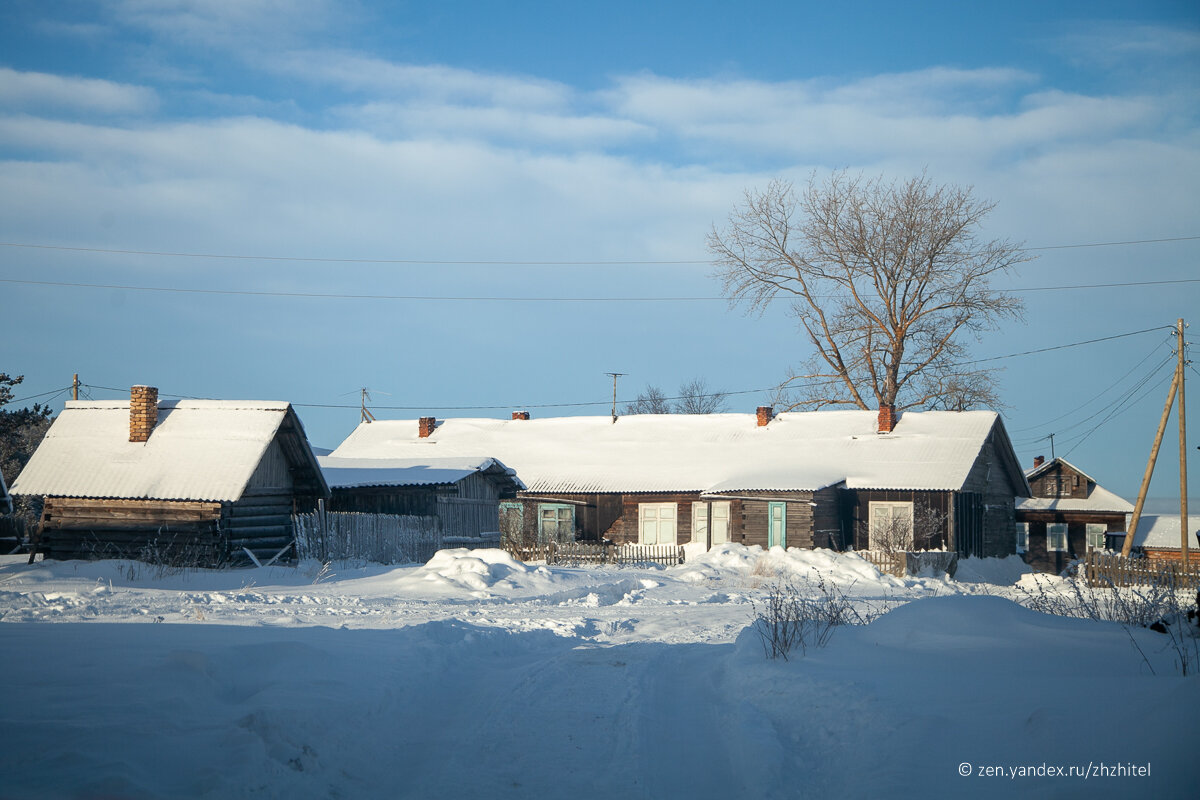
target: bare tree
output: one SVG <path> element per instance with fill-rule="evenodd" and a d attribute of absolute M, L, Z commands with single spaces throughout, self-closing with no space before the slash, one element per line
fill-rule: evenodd
<path fill-rule="evenodd" d="M 978 239 L 977 230 L 994 205 L 974 199 L 970 188 L 933 185 L 925 175 L 900 182 L 852 177 L 840 171 L 821 183 L 813 176 L 799 193 L 788 183 L 774 180 L 765 191 L 748 191 L 722 231 L 714 227 L 706 241 L 728 298 L 761 312 L 776 297 L 789 297 L 793 314 L 815 351 L 781 386 L 792 408 L 849 405 L 865 409 L 880 406 L 963 409 L 996 403 L 994 373 L 967 364 L 963 339 L 995 328 L 1002 319 L 1020 317 L 1023 307 L 1018 299 L 989 287 L 992 277 L 1029 258 L 1014 242 Z"/>
<path fill-rule="evenodd" d="M 726 402 L 728 394 L 709 388 L 704 378 L 696 378 L 681 385 L 678 392 L 678 400 L 674 408 L 675 413 L 686 414 L 705 414 L 720 413 L 727 410 Z"/>
<path fill-rule="evenodd" d="M 673 413 L 673 408 L 662 390 L 652 385 L 647 385 L 645 391 L 640 393 L 635 402 L 626 404 L 623 413 L 627 415 L 646 414 L 666 414 Z"/>

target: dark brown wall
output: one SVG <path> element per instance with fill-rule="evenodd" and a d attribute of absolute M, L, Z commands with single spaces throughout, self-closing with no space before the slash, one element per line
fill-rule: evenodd
<path fill-rule="evenodd" d="M 1086 477 L 1074 470 L 1058 462 L 1030 482 L 1034 498 L 1079 499 L 1086 499 L 1090 491 L 1089 482 Z"/>
<path fill-rule="evenodd" d="M 936 517 L 941 523 L 940 530 L 922 538 L 919 531 L 914 531 L 914 546 L 918 549 L 938 549 L 951 546 L 949 536 L 951 493 L 907 490 L 843 490 L 844 504 L 852 536 L 851 543 L 855 549 L 864 550 L 869 549 L 869 505 L 871 501 L 888 502 L 912 502 L 914 506 L 914 528 L 919 527 L 923 521 L 927 523 Z"/>
<path fill-rule="evenodd" d="M 1074 561 L 1086 556 L 1086 524 L 1105 524 L 1108 532 L 1123 532 L 1126 527 L 1124 514 L 1041 511 L 1018 511 L 1018 521 L 1029 523 L 1029 538 L 1027 550 L 1022 556 L 1023 560 L 1037 571 L 1060 574 Z M 1046 528 L 1048 523 L 1068 523 L 1068 551 L 1049 551 L 1047 547 Z"/>
<path fill-rule="evenodd" d="M 1015 529 L 1015 496 L 1024 489 L 1005 467 L 1008 459 L 1002 458 L 996 443 L 997 430 L 993 429 L 977 457 L 961 491 L 979 493 L 981 497 L 983 515 L 982 552 L 965 552 L 966 555 L 1001 557 L 1016 553 Z"/>

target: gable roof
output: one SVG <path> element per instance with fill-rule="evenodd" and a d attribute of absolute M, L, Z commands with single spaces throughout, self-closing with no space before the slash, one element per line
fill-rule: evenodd
<path fill-rule="evenodd" d="M 1131 513 L 1135 507 L 1123 498 L 1105 489 L 1097 484 L 1094 484 L 1088 498 L 1048 498 L 1032 497 L 1019 499 L 1015 507 L 1019 511 L 1072 511 L 1106 513 Z"/>
<path fill-rule="evenodd" d="M 146 443 L 129 442 L 129 401 L 68 401 L 12 487 L 16 494 L 74 497 L 177 500 L 238 501 L 272 441 L 280 434 L 285 455 L 315 495 L 328 493 L 297 416 L 289 403 L 273 401 L 176 400 L 159 402 L 157 423 Z"/>
<path fill-rule="evenodd" d="M 1123 498 L 1105 489 L 1093 478 L 1063 458 L 1057 457 L 1025 472 L 1028 481 L 1032 482 L 1055 466 L 1060 465 L 1082 476 L 1091 486 L 1091 490 L 1086 498 L 1051 498 L 1031 497 L 1018 500 L 1016 504 L 1017 511 L 1067 511 L 1109 513 L 1131 513 L 1135 507 Z"/>
<path fill-rule="evenodd" d="M 1134 541 L 1134 546 L 1162 549 L 1181 550 L 1180 525 L 1180 514 L 1170 514 L 1146 515 L 1140 518 Z M 1196 535 L 1200 528 L 1200 516 L 1188 515 L 1189 550 L 1195 548 L 1200 549 L 1200 542 Z"/>
<path fill-rule="evenodd" d="M 516 477 L 515 472 L 493 458 L 467 457 L 433 458 L 345 458 L 330 456 L 316 457 L 330 489 L 339 489 L 396 486 L 417 486 L 453 484 L 475 473 L 506 476 L 517 489 L 525 487 Z"/>
<path fill-rule="evenodd" d="M 490 456 L 513 468 L 531 492 L 639 492 L 664 491 L 813 490 L 844 483 L 849 488 L 960 490 L 993 429 L 1004 430 L 995 412 L 905 412 L 892 433 L 879 435 L 875 411 L 823 411 L 780 414 L 765 427 L 757 426 L 754 414 L 672 415 L 621 416 L 615 424 L 610 417 L 568 417 L 527 420 L 453 419 L 440 422 L 428 438 L 419 438 L 417 420 L 363 422 L 333 453 L 334 457 L 427 459 L 466 456 Z M 1009 468 L 1015 486 L 1027 486 L 1013 455 Z"/>
<path fill-rule="evenodd" d="M 1096 480 L 1071 463 L 1060 457 L 1056 457 L 1050 461 L 1026 471 L 1025 474 L 1028 480 L 1032 481 L 1042 474 L 1048 471 L 1057 464 L 1064 466 L 1080 475 L 1093 484 L 1098 482 Z"/>

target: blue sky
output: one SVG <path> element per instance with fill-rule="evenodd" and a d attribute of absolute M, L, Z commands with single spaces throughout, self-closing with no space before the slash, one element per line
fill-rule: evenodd
<path fill-rule="evenodd" d="M 716 298 L 703 241 L 748 188 L 838 169 L 904 179 L 925 169 L 936 182 L 965 184 L 997 204 L 983 233 L 1038 247 L 1200 236 L 1200 12 L 1195 3 L 333 3 L 320 0 L 17 2 L 0 7 L 0 240 L 9 244 L 335 260 L 210 259 L 0 246 L 0 279 L 234 291 L 457 297 Z M 629 400 L 649 382 L 670 392 L 694 376 L 733 392 L 773 386 L 808 354 L 783 307 L 750 318 L 718 299 L 590 301 L 375 300 L 191 294 L 3 283 L 3 371 L 28 376 L 17 397 L 62 388 L 76 371 L 92 386 L 158 385 L 166 395 L 293 400 L 316 444 L 333 447 L 354 428 L 357 411 L 312 406 L 353 404 L 360 386 L 372 388 L 380 417 L 507 416 L 508 408 L 532 406 L 535 414 L 606 413 L 604 406 L 542 407 L 554 403 L 604 402 L 612 390 L 605 372 L 625 372 L 619 395 Z M 980 359 L 1154 328 L 1151 333 L 1001 361 L 1005 415 L 1023 462 L 1055 448 L 1120 494 L 1135 493 L 1166 390 L 1167 326 L 1200 310 L 1200 283 L 1153 287 L 1026 292 L 1027 316 L 973 345 Z M 1196 278 L 1200 240 L 1046 250 L 1004 281 L 1011 288 Z M 1164 452 L 1153 494 L 1178 494 L 1177 456 Z M 731 397 L 734 410 L 751 410 L 768 396 L 752 391 Z M 1200 431 L 1200 383 L 1187 403 Z"/>

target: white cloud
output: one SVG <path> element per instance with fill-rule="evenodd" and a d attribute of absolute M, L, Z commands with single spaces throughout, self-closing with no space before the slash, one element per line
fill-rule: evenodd
<path fill-rule="evenodd" d="M 299 37 L 324 30 L 353 14 L 353 5 L 332 0 L 120 0 L 106 9 L 117 20 L 126 25 L 147 30 L 166 41 L 232 47 L 249 51 L 280 41 L 293 42 Z"/>
<path fill-rule="evenodd" d="M 0 104 L 10 109 L 45 111 L 50 109 L 89 113 L 120 114 L 140 114 L 153 110 L 157 104 L 157 95 L 153 89 L 92 78 L 70 77 L 37 72 L 26 72 L 0 67 Z"/>

